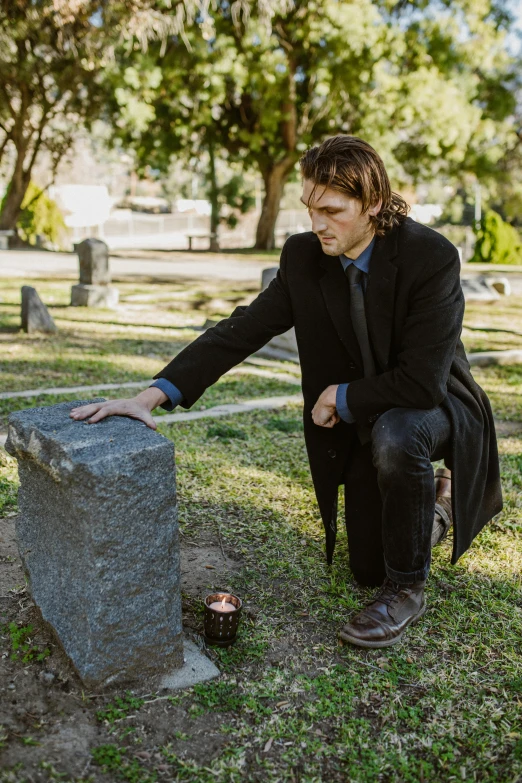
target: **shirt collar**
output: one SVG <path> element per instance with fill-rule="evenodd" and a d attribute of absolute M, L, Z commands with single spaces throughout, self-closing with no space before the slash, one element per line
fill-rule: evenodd
<path fill-rule="evenodd" d="M 369 273 L 369 269 L 370 261 L 374 245 L 375 245 L 375 236 L 370 243 L 356 259 L 352 259 L 342 254 L 339 257 L 344 270 L 346 271 L 347 267 L 352 263 L 363 272 L 367 274 Z"/>

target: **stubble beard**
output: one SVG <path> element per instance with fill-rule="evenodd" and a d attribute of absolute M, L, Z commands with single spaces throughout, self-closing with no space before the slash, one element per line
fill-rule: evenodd
<path fill-rule="evenodd" d="M 323 252 L 327 255 L 333 257 L 343 255 L 345 255 L 352 258 L 351 251 L 366 240 L 368 245 L 373 237 L 373 232 L 369 226 L 368 228 L 351 236 L 342 243 L 340 240 L 336 239 L 334 243 L 321 243 Z M 357 255 L 361 254 L 359 250 L 356 254 Z"/>

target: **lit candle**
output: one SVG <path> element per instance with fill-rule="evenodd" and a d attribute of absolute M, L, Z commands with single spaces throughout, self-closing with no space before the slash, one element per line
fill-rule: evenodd
<path fill-rule="evenodd" d="M 219 612 L 231 612 L 236 611 L 237 607 L 233 604 L 226 601 L 226 598 L 222 598 L 224 599 L 221 601 L 212 602 L 208 607 Z"/>

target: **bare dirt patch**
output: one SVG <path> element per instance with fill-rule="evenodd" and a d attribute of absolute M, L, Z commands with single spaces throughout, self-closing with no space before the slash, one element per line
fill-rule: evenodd
<path fill-rule="evenodd" d="M 12 783 L 52 780 L 55 774 L 66 775 L 65 780 L 100 781 L 109 779 L 93 761 L 91 748 L 114 742 L 112 722 L 100 718 L 99 710 L 110 699 L 121 697 L 125 691 L 97 693 L 86 692 L 66 658 L 42 623 L 27 591 L 15 538 L 15 514 L 0 520 L 0 628 L 4 628 L 0 636 L 0 780 Z M 155 769 L 165 760 L 156 750 L 162 745 L 174 742 L 179 758 L 211 760 L 221 752 L 224 737 L 220 732 L 217 717 L 191 715 L 181 706 L 175 707 L 151 694 L 150 701 L 140 708 L 138 721 L 130 710 L 115 721 L 120 729 L 128 724 L 136 738 L 141 740 L 144 750 L 137 760 Z M 196 634 L 201 630 L 197 608 L 205 594 L 215 589 L 226 589 L 229 577 L 238 570 L 240 564 L 223 552 L 218 541 L 203 541 L 200 545 L 182 543 L 181 562 L 181 580 L 184 610 L 184 626 Z M 25 664 L 20 653 L 13 653 L 11 636 L 8 629 L 10 622 L 21 628 L 34 627 L 28 638 L 37 650 L 50 649 L 50 655 L 40 662 L 33 656 Z M 133 683 L 133 692 L 143 696 L 139 683 Z"/>

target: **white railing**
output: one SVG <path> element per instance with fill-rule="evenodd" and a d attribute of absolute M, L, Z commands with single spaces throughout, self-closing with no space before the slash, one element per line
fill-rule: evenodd
<path fill-rule="evenodd" d="M 98 237 L 104 240 L 111 249 L 188 249 L 188 236 L 202 238 L 193 240 L 193 248 L 198 249 L 208 249 L 210 229 L 210 217 L 193 213 L 167 214 L 155 214 L 137 213 L 126 209 L 115 212 L 103 225 L 78 228 L 73 229 L 72 242 L 77 243 L 88 237 Z M 254 246 L 255 232 L 259 216 L 259 212 L 252 212 L 242 218 L 235 229 L 220 228 L 219 236 L 221 246 L 227 248 Z M 275 232 L 277 245 L 281 246 L 288 235 L 310 230 L 310 220 L 305 210 L 282 210 L 279 214 Z"/>

